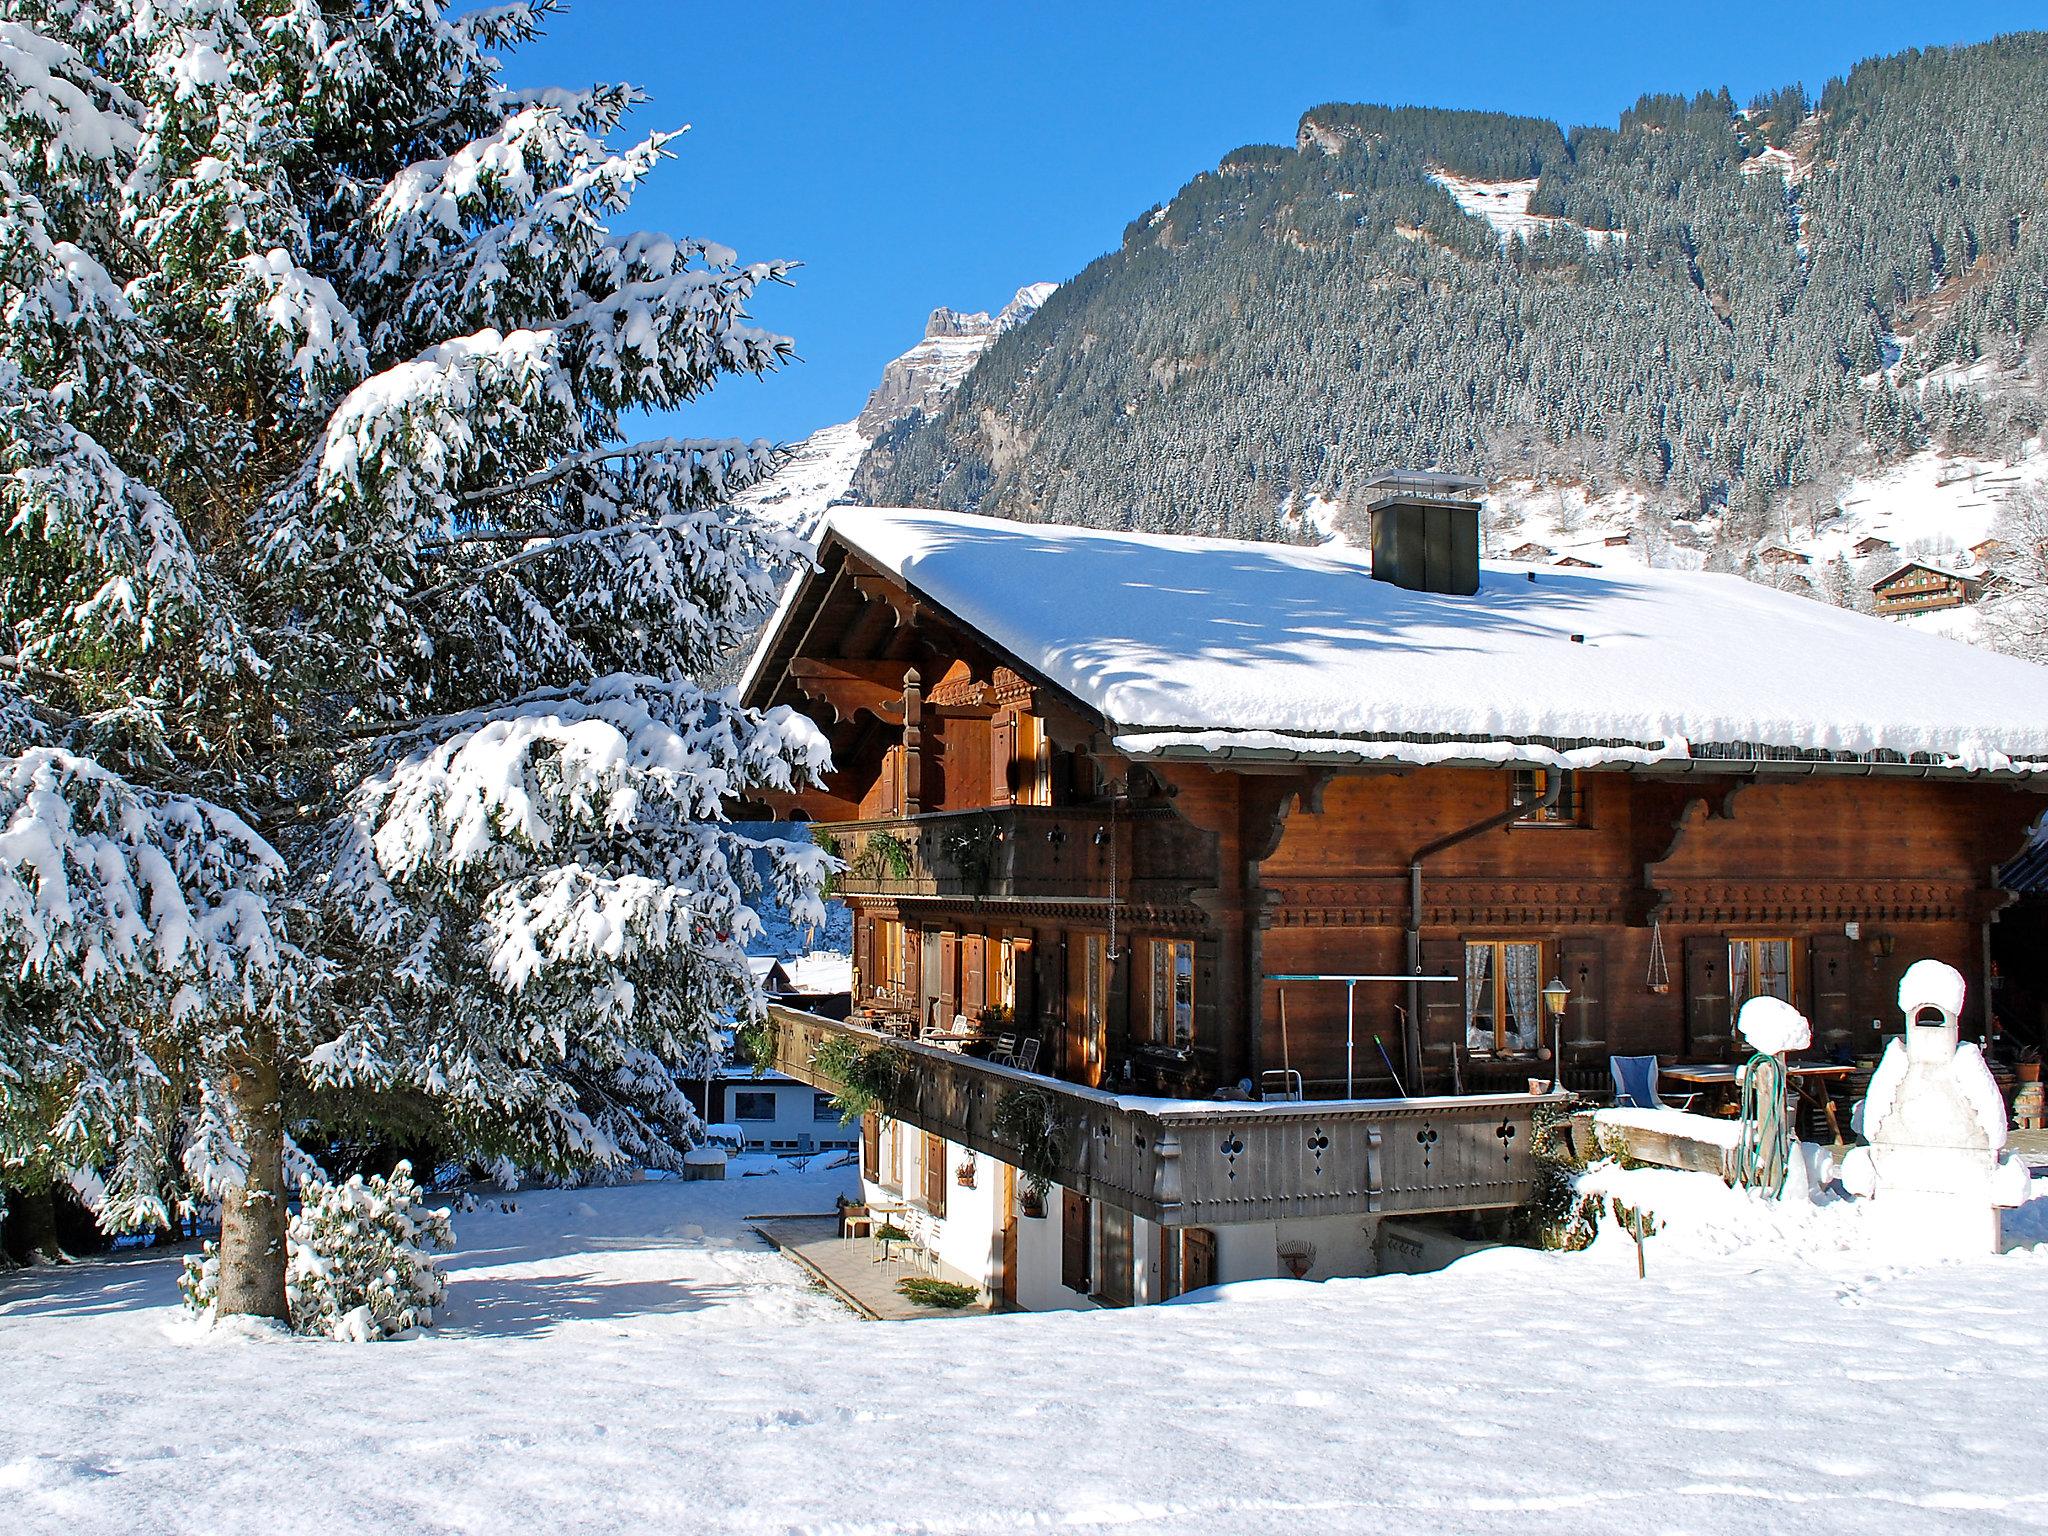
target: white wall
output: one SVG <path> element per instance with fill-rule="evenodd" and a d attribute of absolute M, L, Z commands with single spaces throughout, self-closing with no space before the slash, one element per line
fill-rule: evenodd
<path fill-rule="evenodd" d="M 1372 1241 L 1378 1218 L 1367 1216 L 1338 1216 L 1294 1220 L 1239 1223 L 1211 1227 L 1217 1238 L 1217 1283 L 1286 1277 L 1288 1273 L 1278 1255 L 1282 1242 L 1304 1241 L 1313 1245 L 1317 1256 L 1306 1278 L 1319 1280 L 1340 1276 L 1366 1276 L 1378 1273 Z"/>
<path fill-rule="evenodd" d="M 888 1135 L 901 1136 L 901 1189 L 864 1180 L 864 1194 L 871 1203 L 910 1203 L 919 1213 L 908 1225 L 933 1232 L 940 1260 L 992 1293 L 1000 1281 L 1002 1226 L 1002 1164 L 946 1141 L 947 1215 L 941 1219 L 922 1213 L 922 1133 L 908 1126 L 889 1127 L 885 1121 L 882 1166 L 888 1167 Z M 1377 1274 L 1374 1244 L 1379 1218 L 1364 1215 L 1215 1225 L 1217 1283 L 1286 1277 L 1278 1250 L 1282 1242 L 1305 1241 L 1317 1250 L 1309 1279 Z M 1017 1305 L 1031 1311 L 1096 1309 L 1100 1304 L 1062 1284 L 1063 1255 L 1062 1192 L 1056 1184 L 1047 1193 L 1043 1218 L 1017 1217 Z M 1166 1281 L 1159 1264 L 1159 1225 L 1141 1217 L 1132 1217 L 1133 1298 L 1141 1304 L 1163 1300 Z M 959 1163 L 972 1158 L 976 1182 L 971 1189 L 956 1182 Z"/>

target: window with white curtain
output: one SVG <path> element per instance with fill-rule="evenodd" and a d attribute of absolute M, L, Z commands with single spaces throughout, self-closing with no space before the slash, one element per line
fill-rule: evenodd
<path fill-rule="evenodd" d="M 1468 941 L 1465 946 L 1465 990 L 1468 1051 L 1477 1054 L 1521 1054 L 1536 1050 L 1540 1036 L 1543 947 L 1539 941 Z"/>

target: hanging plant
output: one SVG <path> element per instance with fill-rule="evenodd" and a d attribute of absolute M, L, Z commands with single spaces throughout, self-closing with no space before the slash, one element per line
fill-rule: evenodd
<path fill-rule="evenodd" d="M 875 831 L 866 836 L 849 867 L 849 872 L 858 878 L 871 881 L 887 878 L 899 881 L 910 879 L 912 867 L 911 849 L 903 840 L 885 831 Z"/>
<path fill-rule="evenodd" d="M 1650 992 L 1661 995 L 1670 992 L 1670 980 L 1660 922 L 1653 920 L 1651 933 L 1650 950 L 1646 981 Z"/>
<path fill-rule="evenodd" d="M 1023 1175 L 1025 1192 L 1040 1205 L 1061 1171 L 1068 1128 L 1063 1110 L 1051 1095 L 1038 1088 L 1023 1088 L 1010 1091 L 999 1104 L 991 1125 L 994 1136 L 1016 1151 L 1016 1164 Z"/>
<path fill-rule="evenodd" d="M 812 833 L 812 843 L 833 862 L 827 869 L 822 885 L 821 893 L 827 900 L 837 896 L 840 876 L 845 867 L 840 838 L 832 832 L 814 829 Z"/>
<path fill-rule="evenodd" d="M 778 1033 L 777 1026 L 766 1014 L 741 1026 L 735 1031 L 734 1040 L 736 1054 L 751 1067 L 757 1078 L 775 1066 Z"/>
<path fill-rule="evenodd" d="M 841 1084 L 832 1096 L 845 1124 L 873 1113 L 888 1113 L 897 1103 L 910 1067 L 903 1054 L 885 1045 L 865 1046 L 852 1036 L 837 1036 L 820 1044 L 812 1054 L 813 1069 Z"/>
<path fill-rule="evenodd" d="M 986 893 L 993 874 L 998 836 L 998 827 L 993 817 L 982 815 L 949 826 L 942 835 L 940 846 L 943 857 L 957 869 L 963 883 L 976 893 Z"/>

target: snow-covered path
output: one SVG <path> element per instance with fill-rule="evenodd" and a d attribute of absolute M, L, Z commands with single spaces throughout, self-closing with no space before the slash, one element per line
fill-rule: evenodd
<path fill-rule="evenodd" d="M 173 1317 L 172 1263 L 145 1258 L 0 1278 L 0 1531 L 275 1531 L 1170 1532 L 1436 1531 L 1599 1532 L 1980 1532 L 2048 1527 L 2037 1448 L 2048 1428 L 2048 1248 L 1963 1265 L 1886 1269 L 1848 1253 L 1722 1252 L 1652 1238 L 1647 1282 L 1622 1239 L 1580 1256 L 1487 1253 L 1440 1275 L 1306 1285 L 1272 1281 L 1161 1309 L 886 1325 L 854 1320 L 743 1233 L 742 1214 L 823 1208 L 845 1173 L 519 1195 L 517 1211 L 459 1215 L 451 1303 L 433 1336 L 371 1347 L 202 1335 Z"/>

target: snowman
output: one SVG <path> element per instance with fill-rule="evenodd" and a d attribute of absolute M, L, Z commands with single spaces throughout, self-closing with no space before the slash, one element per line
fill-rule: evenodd
<path fill-rule="evenodd" d="M 1852 1150 L 1843 1161 L 1840 1180 L 1851 1193 L 1873 1200 L 1873 1212 L 1903 1237 L 1951 1253 L 1999 1251 L 2003 1209 L 2021 1204 L 2027 1196 L 2028 1169 L 2001 1152 L 2007 1136 L 2003 1098 L 1977 1044 L 1960 1041 L 1958 1021 L 1967 988 L 1962 974 L 1942 962 L 1924 958 L 1909 967 L 1899 986 L 1898 1002 L 1905 1019 L 1905 1034 L 1888 1042 L 1879 1066 L 1851 1122 L 1869 1144 Z"/>

